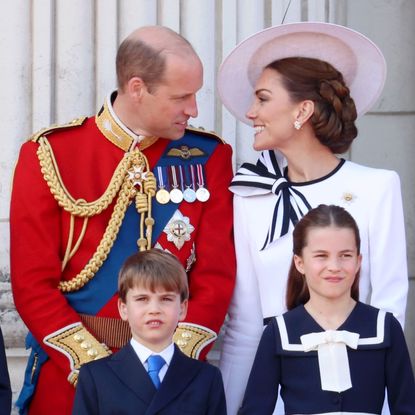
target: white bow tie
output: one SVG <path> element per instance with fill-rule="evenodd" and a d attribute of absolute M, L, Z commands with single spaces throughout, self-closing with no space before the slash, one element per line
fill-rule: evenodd
<path fill-rule="evenodd" d="M 305 198 L 298 190 L 294 189 L 283 175 L 279 165 L 279 161 L 283 164 L 283 157 L 271 150 L 261 152 L 261 155 L 256 165 L 249 163 L 244 163 L 234 177 L 230 186 L 230 190 L 235 193 L 244 197 L 261 195 L 272 193 L 276 196 L 273 215 L 270 219 L 270 224 L 268 232 L 261 250 L 265 249 L 268 245 L 282 236 L 288 233 L 290 226 L 295 225 L 302 216 L 311 209 L 311 206 Z"/>
<path fill-rule="evenodd" d="M 312 333 L 301 336 L 301 342 L 305 352 L 317 350 L 322 390 L 341 392 L 352 387 L 348 357 L 346 345 L 354 349 L 358 347 L 359 334 L 346 331 L 337 331 L 329 330 L 324 332 Z"/>

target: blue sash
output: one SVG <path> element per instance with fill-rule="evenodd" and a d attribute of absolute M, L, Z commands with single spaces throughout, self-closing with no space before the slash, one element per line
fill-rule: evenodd
<path fill-rule="evenodd" d="M 92 280 L 80 290 L 65 295 L 71 306 L 79 313 L 91 315 L 96 315 L 102 307 L 104 307 L 117 291 L 118 272 L 126 258 L 137 251 L 137 237 L 139 233 L 139 216 L 133 204 L 131 204 L 127 211 L 114 244 L 107 258 Z M 217 140 L 187 131 L 182 139 L 170 142 L 155 167 L 159 166 L 199 164 L 205 164 L 219 143 Z M 162 205 L 153 198 L 153 216 L 155 220 L 153 231 L 153 245 L 155 244 L 167 223 L 179 206 L 172 202 Z M 205 155 L 195 158 L 185 159 L 178 157 L 172 157 L 167 155 L 170 149 L 179 147 L 185 145 L 190 148 L 196 147 L 202 150 Z"/>

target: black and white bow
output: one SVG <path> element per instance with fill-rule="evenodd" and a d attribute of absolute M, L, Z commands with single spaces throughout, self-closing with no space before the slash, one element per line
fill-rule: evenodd
<path fill-rule="evenodd" d="M 273 242 L 287 233 L 291 223 L 295 226 L 299 219 L 312 208 L 304 196 L 292 186 L 282 174 L 274 151 L 269 150 L 261 153 L 260 157 L 256 164 L 244 163 L 237 172 L 230 185 L 230 190 L 235 193 L 244 196 L 252 196 L 270 193 L 275 194 L 277 198 L 270 226 L 265 241 L 261 250 L 265 249 Z"/>

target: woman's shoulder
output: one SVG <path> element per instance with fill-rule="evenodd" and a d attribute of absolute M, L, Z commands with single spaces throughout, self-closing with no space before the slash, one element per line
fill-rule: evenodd
<path fill-rule="evenodd" d="M 356 163 L 352 161 L 346 160 L 342 169 L 349 174 L 354 174 L 362 178 L 372 178 L 376 179 L 387 178 L 395 178 L 399 176 L 396 171 L 388 169 L 372 167 Z"/>

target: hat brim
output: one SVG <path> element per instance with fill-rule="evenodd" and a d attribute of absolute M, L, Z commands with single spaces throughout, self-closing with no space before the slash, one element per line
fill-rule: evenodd
<path fill-rule="evenodd" d="M 244 123 L 252 124 L 245 116 L 252 102 L 255 84 L 264 68 L 273 61 L 289 57 L 306 57 L 319 59 L 328 62 L 341 72 L 354 100 L 358 116 L 363 115 L 372 107 L 382 92 L 386 77 L 386 63 L 383 55 L 379 48 L 369 39 L 357 31 L 336 24 L 317 22 L 303 22 L 299 23 L 290 23 L 268 28 L 249 37 L 237 45 L 224 60 L 218 72 L 218 91 L 224 106 L 237 118 Z"/>

